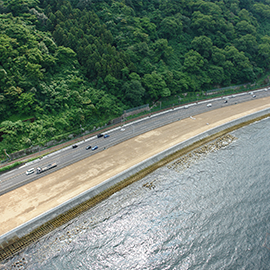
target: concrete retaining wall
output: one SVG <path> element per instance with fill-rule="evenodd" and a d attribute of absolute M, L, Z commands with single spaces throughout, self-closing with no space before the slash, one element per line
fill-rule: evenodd
<path fill-rule="evenodd" d="M 15 238 L 20 238 L 28 234 L 40 226 L 56 217 L 65 212 L 93 197 L 110 188 L 120 182 L 155 163 L 179 150 L 192 144 L 197 141 L 205 138 L 226 129 L 263 116 L 269 114 L 270 114 L 270 108 L 269 108 L 238 119 L 230 122 L 209 130 L 191 138 L 160 153 L 142 162 L 115 176 L 88 190 L 58 206 L 42 214 L 7 233 L 1 236 L 0 237 L 0 245 L 4 244 Z"/>

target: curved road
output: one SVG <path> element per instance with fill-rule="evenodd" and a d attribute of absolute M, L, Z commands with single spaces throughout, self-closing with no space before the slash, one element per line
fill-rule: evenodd
<path fill-rule="evenodd" d="M 78 148 L 73 148 L 70 146 L 53 153 L 8 172 L 1 175 L 0 180 L 0 196 L 8 192 L 33 181 L 50 173 L 74 163 L 112 146 L 136 136 L 165 125 L 188 117 L 192 117 L 201 113 L 223 107 L 232 105 L 238 103 L 249 101 L 255 98 L 262 98 L 270 95 L 270 88 L 264 88 L 255 91 L 232 95 L 221 98 L 216 98 L 211 100 L 201 101 L 161 112 L 127 124 L 122 127 L 118 127 L 114 129 L 107 131 L 106 134 L 111 135 L 107 138 L 101 137 L 102 138 L 92 137 L 87 139 L 87 140 L 77 143 Z M 32 168 L 43 167 L 56 162 L 58 166 L 40 174 L 34 173 L 26 176 L 26 171 Z M 98 149 L 94 150 L 90 149 L 86 150 L 86 146 L 98 146 Z"/>

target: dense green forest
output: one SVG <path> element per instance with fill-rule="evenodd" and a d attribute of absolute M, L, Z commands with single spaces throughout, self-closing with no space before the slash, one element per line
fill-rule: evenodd
<path fill-rule="evenodd" d="M 12 152 L 35 145 L 41 145 L 52 139 L 60 140 L 81 127 L 88 129 L 106 124 L 112 119 L 121 115 L 123 110 L 148 103 L 152 104 L 160 99 L 185 93 L 201 92 L 209 89 L 255 81 L 270 68 L 270 0 L 222 0 L 218 1 L 202 0 L 45 0 L 0 0 L 0 141 L 0 154 L 4 154 L 3 149 Z M 29 119 L 33 121 L 23 121 Z"/>

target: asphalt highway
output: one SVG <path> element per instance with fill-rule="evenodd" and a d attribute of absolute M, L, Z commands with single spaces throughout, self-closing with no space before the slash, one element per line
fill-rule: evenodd
<path fill-rule="evenodd" d="M 22 186 L 48 174 L 56 171 L 88 157 L 131 138 L 157 128 L 189 117 L 193 118 L 193 116 L 210 110 L 214 110 L 222 107 L 244 102 L 249 101 L 255 98 L 262 98 L 270 95 L 270 88 L 264 88 L 255 91 L 232 95 L 220 98 L 216 98 L 204 101 L 200 101 L 171 109 L 150 115 L 144 118 L 124 125 L 108 131 L 104 133 L 110 136 L 106 138 L 102 137 L 101 138 L 93 137 L 83 140 L 76 144 L 76 148 L 70 146 L 48 155 L 42 158 L 28 163 L 18 168 L 5 173 L 0 176 L 0 196 L 10 191 Z M 42 168 L 56 162 L 58 166 L 39 174 L 36 174 L 37 167 Z M 34 167 L 34 173 L 27 175 L 26 171 Z M 91 146 L 90 150 L 86 150 L 87 146 Z M 99 147 L 95 150 L 91 150 L 95 146 Z"/>

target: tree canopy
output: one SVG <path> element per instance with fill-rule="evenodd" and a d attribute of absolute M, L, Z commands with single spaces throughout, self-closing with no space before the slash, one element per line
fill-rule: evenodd
<path fill-rule="evenodd" d="M 253 82 L 270 68 L 270 2 L 263 0 L 218 1 L 198 0 L 169 0 L 159 1 L 153 0 L 143 1 L 131 0 L 125 1 L 113 0 L 1 0 L 0 6 L 0 131 L 3 147 L 10 151 L 16 150 L 44 142 L 55 137 L 59 138 L 82 125 L 92 127 L 103 124 L 120 115 L 126 109 L 148 103 L 152 103 L 162 98 L 189 92 L 201 91 L 216 87 Z M 35 118 L 33 123 L 23 119 Z"/>

